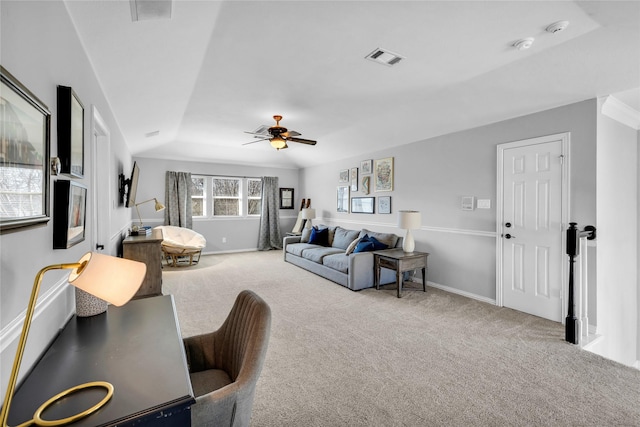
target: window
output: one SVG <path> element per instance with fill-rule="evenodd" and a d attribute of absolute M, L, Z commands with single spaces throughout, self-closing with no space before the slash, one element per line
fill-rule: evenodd
<path fill-rule="evenodd" d="M 261 192 L 262 182 L 260 178 L 246 178 L 215 176 L 204 176 L 192 175 L 193 188 L 192 193 L 192 206 L 193 216 L 203 218 L 260 216 L 261 212 Z"/>

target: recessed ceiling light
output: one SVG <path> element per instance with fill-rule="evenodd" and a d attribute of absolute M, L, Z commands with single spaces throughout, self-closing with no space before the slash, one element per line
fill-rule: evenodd
<path fill-rule="evenodd" d="M 559 21 L 549 25 L 546 29 L 546 31 L 552 33 L 556 33 L 564 30 L 568 27 L 569 23 L 569 21 Z"/>
<path fill-rule="evenodd" d="M 527 38 L 521 39 L 513 43 L 513 46 L 519 50 L 524 50 L 529 49 L 532 45 L 535 39 L 533 37 L 529 37 Z"/>
<path fill-rule="evenodd" d="M 374 62 L 382 64 L 387 66 L 391 66 L 395 65 L 405 58 L 405 57 L 381 48 L 377 48 L 365 57 L 365 58 Z"/>
<path fill-rule="evenodd" d="M 144 135 L 148 138 L 153 137 L 159 135 L 160 131 L 158 130 L 150 132 L 149 132 Z"/>

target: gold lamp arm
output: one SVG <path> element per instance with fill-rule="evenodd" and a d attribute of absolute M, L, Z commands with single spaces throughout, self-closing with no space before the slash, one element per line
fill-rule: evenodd
<path fill-rule="evenodd" d="M 62 425 L 75 421 L 92 413 L 107 403 L 113 394 L 113 386 L 105 382 L 93 382 L 71 388 L 53 397 L 43 404 L 36 412 L 33 419 L 22 424 L 19 426 L 27 426 L 35 423 L 37 425 Z M 9 412 L 15 389 L 28 335 L 32 321 L 39 292 L 43 276 L 47 271 L 63 269 L 78 269 L 78 273 L 82 272 L 87 262 L 77 263 L 57 264 L 48 266 L 41 269 L 36 276 L 32 290 L 24 321 L 10 377 L 0 415 L 0 427 L 8 427 L 7 423 Z M 41 413 L 58 400 L 81 389 L 90 387 L 104 387 L 107 391 L 107 395 L 97 404 L 90 408 L 74 416 L 63 419 L 52 421 L 45 421 L 40 418 Z"/>

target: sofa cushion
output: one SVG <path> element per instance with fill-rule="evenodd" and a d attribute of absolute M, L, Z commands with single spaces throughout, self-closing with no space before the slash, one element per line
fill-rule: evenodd
<path fill-rule="evenodd" d="M 373 251 L 375 250 L 373 242 L 366 240 L 364 241 L 361 239 L 356 246 L 353 252 L 354 253 L 366 252 Z"/>
<path fill-rule="evenodd" d="M 383 233 L 373 232 L 366 229 L 362 229 L 359 236 L 362 238 L 366 235 L 370 237 L 374 237 L 380 242 L 386 244 L 390 248 L 394 248 L 398 241 L 398 236 L 392 233 Z"/>
<path fill-rule="evenodd" d="M 329 232 L 328 228 L 324 228 L 320 229 L 320 228 L 314 226 L 311 231 L 311 234 L 309 240 L 309 244 L 314 244 L 324 246 L 329 246 Z"/>
<path fill-rule="evenodd" d="M 338 253 L 342 254 L 342 251 L 338 249 L 329 247 L 323 247 L 316 246 L 303 250 L 302 257 L 308 260 L 318 263 L 322 264 L 323 258 L 327 256 Z"/>
<path fill-rule="evenodd" d="M 343 273 L 347 273 L 349 265 L 349 258 L 346 254 L 342 253 L 335 254 L 327 255 L 321 260 L 323 265 Z"/>
<path fill-rule="evenodd" d="M 334 237 L 331 246 L 337 248 L 343 249 L 347 249 L 352 242 L 357 238 L 359 234 L 359 230 L 349 230 L 338 226 L 336 227 Z"/>
<path fill-rule="evenodd" d="M 286 245 L 286 252 L 290 253 L 294 255 L 299 256 L 301 257 L 304 250 L 312 248 L 321 248 L 321 246 L 311 244 L 307 243 L 295 243 L 291 244 Z"/>
<path fill-rule="evenodd" d="M 301 233 L 301 238 L 300 242 L 303 243 L 308 243 L 311 232 L 311 228 L 303 228 L 302 232 Z"/>

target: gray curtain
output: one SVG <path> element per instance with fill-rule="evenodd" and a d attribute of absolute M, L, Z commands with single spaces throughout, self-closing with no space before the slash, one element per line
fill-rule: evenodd
<path fill-rule="evenodd" d="M 185 172 L 180 172 L 166 171 L 166 182 L 165 199 L 166 203 L 165 216 L 165 225 L 172 225 L 192 229 L 192 211 L 191 190 L 192 186 L 191 173 Z"/>
<path fill-rule="evenodd" d="M 262 193 L 261 216 L 259 233 L 258 250 L 265 251 L 263 250 L 282 249 L 282 240 L 280 228 L 279 211 L 278 177 L 262 177 Z"/>

